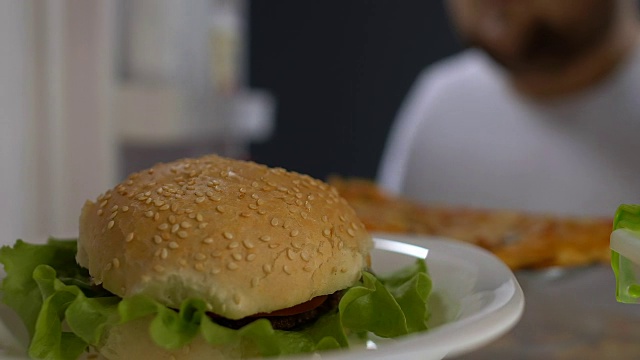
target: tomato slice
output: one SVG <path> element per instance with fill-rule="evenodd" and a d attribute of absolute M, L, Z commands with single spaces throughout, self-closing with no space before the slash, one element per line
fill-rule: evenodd
<path fill-rule="evenodd" d="M 265 317 L 288 316 L 295 315 L 309 311 L 321 305 L 325 302 L 329 295 L 322 295 L 313 298 L 308 301 L 288 308 L 282 309 L 267 313 L 260 313 L 250 316 L 253 317 Z"/>

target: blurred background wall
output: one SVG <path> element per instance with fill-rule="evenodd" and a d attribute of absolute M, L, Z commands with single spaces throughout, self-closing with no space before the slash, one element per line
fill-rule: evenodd
<path fill-rule="evenodd" d="M 267 142 L 253 144 L 250 155 L 257 161 L 303 172 L 323 179 L 332 174 L 370 178 L 374 177 L 389 127 L 401 102 L 418 73 L 428 64 L 461 50 L 445 12 L 443 1 L 427 1 L 415 0 L 393 1 L 357 0 L 347 1 L 305 1 L 287 0 L 271 1 L 251 0 L 249 14 L 249 82 L 251 86 L 265 88 L 272 92 L 277 100 L 275 131 Z"/>
<path fill-rule="evenodd" d="M 12 243 L 17 237 L 43 242 L 47 235 L 76 236 L 77 220 L 82 204 L 122 179 L 128 173 L 162 161 L 214 152 L 231 157 L 245 158 L 306 173 L 323 179 L 332 174 L 373 178 L 387 133 L 401 102 L 420 69 L 460 49 L 452 33 L 441 1 L 408 0 L 399 2 L 364 0 L 340 1 L 190 0 L 178 3 L 172 0 L 8 0 L 0 2 L 0 111 L 1 135 L 0 179 L 1 185 L 0 222 L 4 237 L 0 243 Z"/>

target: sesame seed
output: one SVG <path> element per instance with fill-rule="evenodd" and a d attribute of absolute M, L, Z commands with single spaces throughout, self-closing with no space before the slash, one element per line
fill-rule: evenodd
<path fill-rule="evenodd" d="M 239 245 L 239 243 L 235 241 L 233 242 L 231 242 L 228 246 L 229 249 L 233 249 L 238 247 Z"/>
<path fill-rule="evenodd" d="M 176 216 L 174 215 L 170 215 L 168 218 L 169 223 L 171 224 L 175 224 L 176 222 Z"/>
<path fill-rule="evenodd" d="M 191 227 L 192 225 L 188 221 L 184 221 L 180 223 L 180 225 L 181 227 L 186 229 Z"/>
<path fill-rule="evenodd" d="M 204 264 L 202 263 L 196 263 L 194 266 L 195 269 L 200 272 L 204 272 L 205 270 Z"/>
<path fill-rule="evenodd" d="M 323 233 L 324 236 L 330 236 L 331 234 L 331 230 L 327 228 L 328 229 L 324 229 L 322 233 Z"/>
<path fill-rule="evenodd" d="M 233 239 L 233 234 L 229 232 L 223 232 L 223 236 L 227 239 L 229 240 Z"/>
<path fill-rule="evenodd" d="M 236 261 L 238 261 L 242 260 L 243 257 L 242 254 L 238 253 L 233 253 L 232 256 Z"/>
<path fill-rule="evenodd" d="M 247 239 L 245 239 L 242 241 L 244 246 L 248 249 L 250 249 L 254 248 L 254 244 L 249 240 Z"/>
<path fill-rule="evenodd" d="M 309 272 L 313 271 L 313 265 L 312 267 L 309 263 L 307 266 L 306 264 L 303 268 L 304 271 Z"/>
<path fill-rule="evenodd" d="M 265 204 L 265 200 L 263 199 L 258 199 L 256 202 L 257 205 L 260 206 L 264 205 Z"/>
<path fill-rule="evenodd" d="M 263 209 L 259 209 L 257 212 L 261 215 L 267 214 L 265 213 L 267 212 Z"/>
<path fill-rule="evenodd" d="M 241 212 L 240 215 L 242 217 L 250 217 L 250 213 L 248 212 Z"/>
<path fill-rule="evenodd" d="M 251 196 L 251 198 L 255 199 L 259 199 L 259 195 L 257 193 L 253 193 Z"/>
<path fill-rule="evenodd" d="M 206 259 L 208 257 L 204 254 L 200 253 L 196 253 L 194 256 L 195 259 L 201 261 Z"/>
<path fill-rule="evenodd" d="M 145 202 L 146 204 L 150 204 L 152 202 L 152 198 L 147 198 Z"/>
<path fill-rule="evenodd" d="M 264 235 L 259 237 L 259 239 L 262 241 L 267 242 L 271 240 L 271 237 L 267 235 Z"/>
<path fill-rule="evenodd" d="M 170 208 L 172 212 L 176 212 L 178 208 L 178 204 L 177 203 L 173 203 Z"/>
<path fill-rule="evenodd" d="M 205 194 L 201 191 L 195 191 L 194 194 L 198 197 L 203 197 L 204 195 Z"/>
<path fill-rule="evenodd" d="M 124 206 L 120 209 L 124 212 L 126 212 L 130 209 L 129 208 L 128 206 Z"/>
<path fill-rule="evenodd" d="M 102 216 L 103 214 L 103 209 L 99 208 L 101 209 L 98 209 L 97 214 L 98 216 Z"/>
<path fill-rule="evenodd" d="M 210 238 L 206 238 L 202 241 L 204 242 L 202 243 L 209 244 L 213 243 L 213 239 L 209 237 Z"/>
<path fill-rule="evenodd" d="M 158 221 L 160 217 L 160 215 L 157 211 L 154 215 L 154 221 Z"/>
<path fill-rule="evenodd" d="M 214 268 L 209 272 L 214 275 L 215 275 L 220 273 L 221 271 L 222 270 L 218 268 Z"/>
<path fill-rule="evenodd" d="M 290 267 L 288 265 L 284 265 L 283 268 L 283 270 L 286 274 L 291 275 L 292 272 L 291 271 Z"/>
<path fill-rule="evenodd" d="M 216 210 L 221 213 L 224 213 L 224 209 L 221 205 L 217 205 L 219 206 L 216 206 Z"/>
<path fill-rule="evenodd" d="M 255 210 L 259 207 L 255 204 L 249 204 L 248 207 L 253 210 Z"/>
<path fill-rule="evenodd" d="M 322 217 L 322 221 L 324 222 L 328 222 L 328 218 L 327 215 L 323 215 Z"/>
<path fill-rule="evenodd" d="M 246 260 L 250 262 L 251 261 L 255 260 L 256 256 L 256 254 L 255 253 L 251 253 L 246 256 Z"/>
<path fill-rule="evenodd" d="M 107 271 L 111 270 L 112 266 L 113 266 L 112 263 L 113 262 L 110 262 L 106 264 L 105 267 L 105 271 Z"/>
<path fill-rule="evenodd" d="M 272 249 L 276 248 L 281 244 L 276 244 L 272 243 L 267 246 Z"/>
<path fill-rule="evenodd" d="M 165 204 L 163 205 L 158 209 L 161 211 L 165 211 L 169 209 L 170 209 L 170 205 L 169 204 Z"/>
<path fill-rule="evenodd" d="M 183 239 L 187 238 L 188 237 L 188 233 L 185 231 L 179 231 L 178 234 L 179 237 Z"/>
<path fill-rule="evenodd" d="M 219 250 L 216 250 L 211 253 L 212 258 L 213 257 L 221 257 L 223 253 Z"/>
<path fill-rule="evenodd" d="M 173 241 L 169 243 L 169 248 L 173 249 L 177 249 L 179 247 L 178 243 L 177 243 L 174 241 Z"/>
<path fill-rule="evenodd" d="M 207 222 L 203 222 L 199 224 L 198 223 L 198 228 L 201 229 L 203 229 L 207 227 L 208 223 Z"/>
<path fill-rule="evenodd" d="M 277 226 L 279 224 L 279 220 L 278 219 L 274 217 L 273 219 L 272 217 L 271 224 L 273 226 Z"/>
<path fill-rule="evenodd" d="M 115 205 L 109 210 L 112 212 L 113 212 L 117 211 L 119 207 L 117 206 L 119 205 Z"/>
<path fill-rule="evenodd" d="M 227 268 L 230 270 L 236 270 L 240 267 L 234 262 L 230 262 L 227 264 Z"/>
<path fill-rule="evenodd" d="M 290 235 L 291 237 L 295 237 L 299 235 L 299 230 L 295 229 L 293 229 L 292 231 L 291 229 Z"/>
<path fill-rule="evenodd" d="M 154 212 L 152 211 L 147 211 L 145 214 L 146 217 L 148 218 L 152 218 L 154 216 Z"/>
<path fill-rule="evenodd" d="M 168 256 L 168 250 L 166 248 L 162 248 L 160 254 L 160 258 L 162 259 L 166 259 Z"/>
<path fill-rule="evenodd" d="M 154 201 L 154 205 L 158 207 L 160 207 L 166 204 L 165 203 L 165 202 L 159 199 L 158 199 Z"/>
<path fill-rule="evenodd" d="M 315 199 L 315 196 L 311 194 L 307 196 L 307 199 L 311 201 Z"/>
<path fill-rule="evenodd" d="M 178 224 L 174 224 L 171 229 L 171 233 L 175 233 L 180 229 L 180 225 Z"/>
<path fill-rule="evenodd" d="M 109 200 L 105 200 L 101 202 L 99 206 L 100 207 L 102 208 L 103 207 L 107 205 L 108 201 Z"/>
<path fill-rule="evenodd" d="M 301 211 L 300 214 L 303 219 L 307 219 L 308 217 L 308 213 L 304 211 Z"/>
<path fill-rule="evenodd" d="M 287 256 L 290 260 L 294 260 L 295 258 L 296 253 L 295 252 L 293 249 L 289 248 L 288 250 L 287 248 Z"/>
<path fill-rule="evenodd" d="M 300 256 L 303 260 L 307 262 L 309 261 L 311 257 L 308 251 L 303 250 L 300 254 Z"/>
<path fill-rule="evenodd" d="M 109 229 L 113 228 L 114 224 L 115 224 L 114 221 L 115 220 L 110 220 L 112 221 L 109 221 L 107 225 L 107 229 Z"/>
<path fill-rule="evenodd" d="M 165 223 L 164 223 L 160 225 L 159 224 L 158 229 L 163 231 L 168 229 L 169 228 L 169 224 Z"/>
<path fill-rule="evenodd" d="M 199 204 L 205 201 L 206 198 L 202 196 L 203 197 L 200 197 L 196 198 L 195 202 Z"/>
<path fill-rule="evenodd" d="M 349 228 L 348 230 L 347 228 L 347 233 L 352 237 L 356 236 L 355 235 L 355 231 L 353 229 Z"/>
<path fill-rule="evenodd" d="M 112 261 L 113 265 L 113 268 L 118 269 L 120 266 L 120 262 L 118 258 L 114 258 Z"/>
<path fill-rule="evenodd" d="M 272 271 L 272 266 L 269 264 L 264 264 L 263 266 L 263 270 L 266 274 L 270 274 Z"/>
<path fill-rule="evenodd" d="M 253 181 L 251 185 L 253 185 L 251 186 L 255 188 L 259 187 L 259 183 L 255 181 Z"/>
<path fill-rule="evenodd" d="M 196 215 L 196 219 L 198 222 L 202 222 L 203 220 L 203 215 L 201 213 L 197 213 Z"/>
<path fill-rule="evenodd" d="M 341 273 L 345 273 L 347 272 L 347 268 L 345 267 L 341 267 L 340 270 Z"/>
<path fill-rule="evenodd" d="M 130 233 L 129 233 L 125 239 L 126 242 L 131 242 L 133 239 L 135 234 L 132 232 Z"/>

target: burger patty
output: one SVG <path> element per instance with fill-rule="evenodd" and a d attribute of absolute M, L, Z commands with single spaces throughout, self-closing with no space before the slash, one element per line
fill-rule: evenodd
<path fill-rule="evenodd" d="M 234 329 L 238 329 L 248 324 L 261 318 L 265 318 L 270 321 L 273 328 L 277 330 L 293 330 L 312 323 L 319 317 L 337 308 L 343 293 L 342 289 L 328 296 L 326 300 L 322 304 L 315 308 L 305 312 L 293 315 L 281 316 L 247 317 L 237 320 L 233 320 L 218 316 L 210 316 L 213 321 L 220 325 Z"/>

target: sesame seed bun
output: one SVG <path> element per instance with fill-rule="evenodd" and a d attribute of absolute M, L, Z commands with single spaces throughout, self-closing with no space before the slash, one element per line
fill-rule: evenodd
<path fill-rule="evenodd" d="M 230 319 L 238 319 L 258 313 L 275 311 L 305 302 L 316 296 L 328 294 L 349 287 L 359 279 L 372 245 L 371 238 L 353 210 L 334 188 L 309 176 L 244 161 L 233 160 L 212 155 L 196 159 L 185 159 L 157 165 L 147 170 L 130 175 L 124 182 L 84 205 L 80 219 L 77 260 L 80 265 L 88 269 L 92 277 L 106 289 L 121 297 L 144 293 L 171 307 L 177 308 L 186 298 L 203 299 L 212 312 Z"/>

